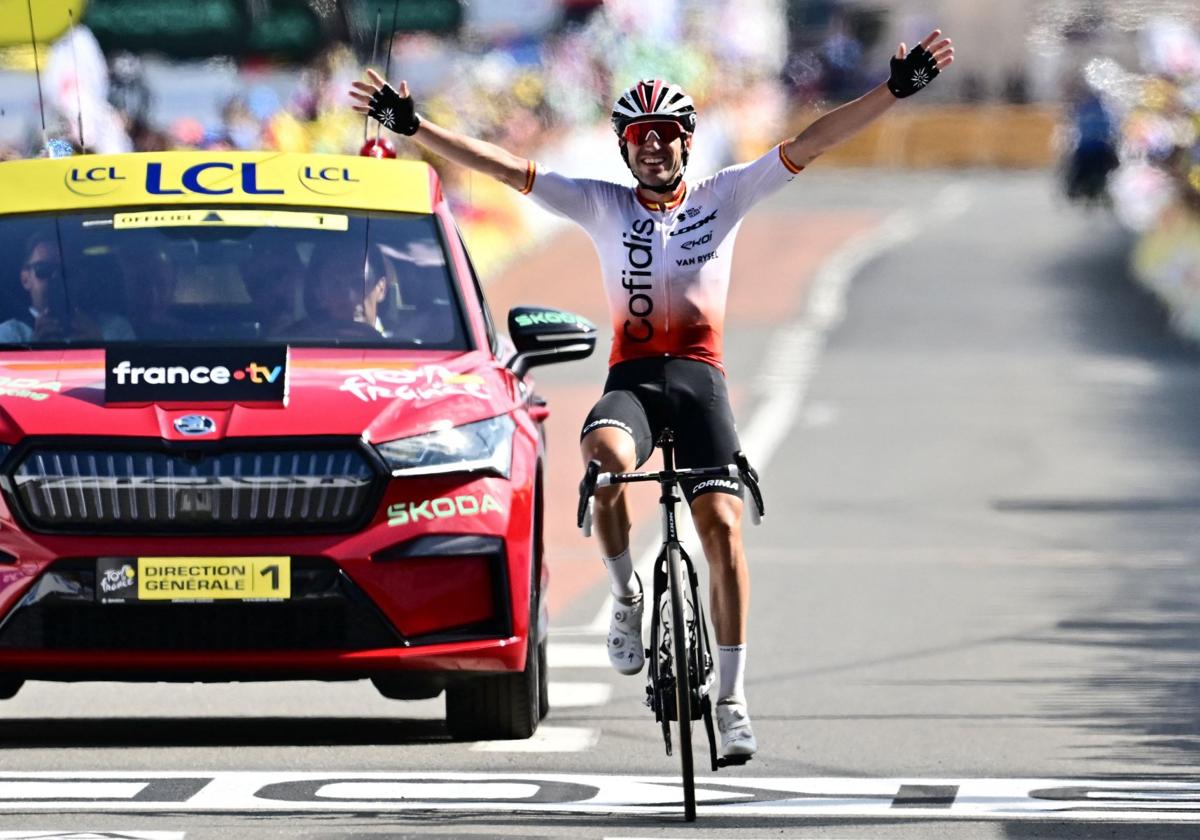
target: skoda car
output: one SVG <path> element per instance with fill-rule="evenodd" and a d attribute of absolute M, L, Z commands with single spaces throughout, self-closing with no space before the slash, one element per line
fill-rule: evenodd
<path fill-rule="evenodd" d="M 529 737 L 546 711 L 547 566 L 541 540 L 544 405 L 527 373 L 533 365 L 588 356 L 595 344 L 595 327 L 570 313 L 529 307 L 509 312 L 507 336 L 495 326 L 435 173 L 423 163 L 336 156 L 179 152 L 0 163 L 0 696 L 11 697 L 26 680 L 218 681 L 260 679 L 370 679 L 385 696 L 400 699 L 432 698 L 444 691 L 450 734 L 469 739 Z"/>

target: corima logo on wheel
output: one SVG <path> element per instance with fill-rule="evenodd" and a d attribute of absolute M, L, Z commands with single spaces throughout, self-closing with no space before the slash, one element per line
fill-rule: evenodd
<path fill-rule="evenodd" d="M 229 401 L 284 402 L 287 391 L 287 348 L 267 346 L 241 347 L 192 347 L 137 345 L 106 350 L 105 403 L 192 401 Z"/>

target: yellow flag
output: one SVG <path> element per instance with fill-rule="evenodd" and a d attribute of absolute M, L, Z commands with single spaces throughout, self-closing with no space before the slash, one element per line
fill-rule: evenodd
<path fill-rule="evenodd" d="M 32 11 L 32 31 L 39 44 L 48 44 L 63 34 L 72 24 L 80 22 L 85 11 L 88 0 L 0 0 L 0 47 L 30 44 L 31 28 L 30 15 Z"/>

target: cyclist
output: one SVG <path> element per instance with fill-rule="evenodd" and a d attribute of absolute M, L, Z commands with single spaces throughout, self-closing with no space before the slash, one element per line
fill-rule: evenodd
<path fill-rule="evenodd" d="M 682 468 L 730 463 L 738 444 L 722 367 L 722 329 L 733 242 L 742 217 L 758 201 L 779 189 L 825 150 L 858 132 L 894 104 L 924 87 L 954 59 L 951 43 L 936 29 L 910 51 L 901 43 L 892 59 L 890 78 L 860 98 L 828 112 L 798 134 L 751 163 L 730 167 L 690 187 L 683 179 L 697 119 L 692 99 L 677 86 L 662 80 L 641 80 L 617 97 L 611 116 L 622 156 L 638 187 L 565 177 L 492 144 L 449 131 L 417 115 L 406 81 L 396 91 L 373 70 L 351 90 L 355 110 L 418 142 L 431 152 L 500 180 L 585 228 L 598 250 L 614 331 L 609 374 L 603 394 L 586 419 L 580 437 L 584 461 L 598 460 L 603 471 L 630 471 L 648 459 L 658 430 L 667 425 L 676 431 L 677 461 Z M 746 705 L 744 678 L 749 579 L 741 538 L 741 485 L 737 480 L 711 480 L 683 485 L 710 569 L 712 614 L 719 648 L 718 724 L 724 756 L 749 756 L 757 749 Z M 619 486 L 596 491 L 594 523 L 615 597 L 607 649 L 613 666 L 624 675 L 638 673 L 645 663 L 641 635 L 643 594 L 629 554 L 630 515 L 625 495 Z"/>

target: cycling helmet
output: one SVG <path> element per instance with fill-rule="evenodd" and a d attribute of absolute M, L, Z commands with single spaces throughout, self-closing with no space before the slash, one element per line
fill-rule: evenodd
<path fill-rule="evenodd" d="M 677 121 L 688 134 L 694 133 L 696 125 L 696 114 L 693 100 L 678 86 L 662 79 L 650 79 L 640 81 L 622 93 L 614 103 L 611 118 L 614 131 L 620 137 L 630 123 L 652 119 L 671 119 Z"/>
<path fill-rule="evenodd" d="M 652 185 L 641 182 L 629 162 L 627 150 L 628 145 L 623 135 L 627 126 L 636 122 L 667 119 L 677 121 L 686 134 L 693 135 L 696 125 L 696 114 L 693 99 L 678 86 L 660 78 L 639 81 L 620 95 L 614 104 L 611 116 L 611 124 L 618 137 L 622 159 L 644 189 L 664 194 L 674 193 L 682 179 L 683 171 L 687 167 L 689 153 L 687 143 L 683 144 L 680 172 L 671 183 L 664 185 Z"/>

